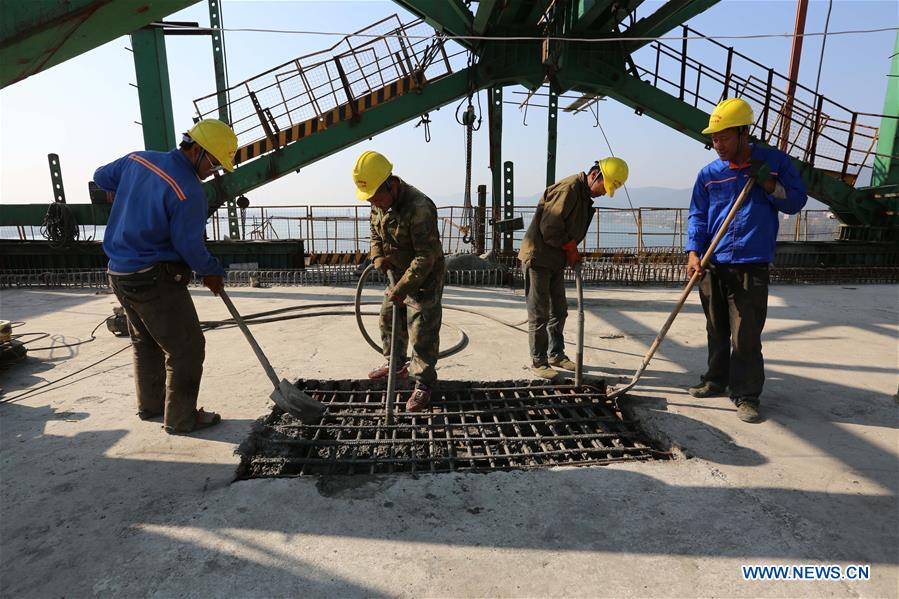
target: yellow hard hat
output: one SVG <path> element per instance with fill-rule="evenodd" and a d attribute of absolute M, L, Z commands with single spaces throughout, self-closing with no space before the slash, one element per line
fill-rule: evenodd
<path fill-rule="evenodd" d="M 237 150 L 237 138 L 232 129 L 222 121 L 215 119 L 206 119 L 198 122 L 187 132 L 188 136 L 216 159 L 227 172 L 232 172 L 235 167 L 233 161 L 234 156 Z"/>
<path fill-rule="evenodd" d="M 616 190 L 626 183 L 629 173 L 628 164 L 622 159 L 615 157 L 610 157 L 597 161 L 603 178 L 604 187 L 609 197 L 613 197 Z"/>
<path fill-rule="evenodd" d="M 754 121 L 753 112 L 749 104 L 741 98 L 729 98 L 722 101 L 715 107 L 710 116 L 709 120 L 708 127 L 703 130 L 701 134 L 710 134 L 719 132 L 729 128 L 752 125 Z"/>
<path fill-rule="evenodd" d="M 368 201 L 376 193 L 378 189 L 391 174 L 393 166 L 382 154 L 374 151 L 364 151 L 357 159 L 353 168 L 352 176 L 357 189 L 356 195 L 359 200 Z"/>

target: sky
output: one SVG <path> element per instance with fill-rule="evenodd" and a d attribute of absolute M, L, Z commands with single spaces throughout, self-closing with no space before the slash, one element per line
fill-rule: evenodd
<path fill-rule="evenodd" d="M 52 202 L 46 154 L 59 153 L 68 202 L 88 202 L 87 185 L 95 168 L 143 146 L 137 92 L 129 37 L 125 36 L 0 91 L 0 204 Z M 423 130 L 408 122 L 248 193 L 252 205 L 355 205 L 350 171 L 356 155 L 367 149 L 379 150 L 393 161 L 396 173 L 441 203 L 461 204 L 464 182 L 464 130 L 454 119 L 455 102 L 430 114 L 432 141 L 425 144 Z M 653 205 L 651 187 L 690 189 L 699 169 L 715 157 L 703 145 L 610 99 L 599 104 L 599 117 L 614 153 L 630 164 L 630 186 L 638 204 Z M 819 90 L 830 99 L 859 112 L 881 113 L 896 32 L 828 37 Z M 405 21 L 412 17 L 390 1 L 275 1 L 225 0 L 222 5 L 224 27 L 295 29 L 349 33 L 396 12 Z M 532 204 L 545 187 L 546 110 L 530 107 L 526 125 L 517 105 L 504 106 L 503 159 L 515 162 L 515 198 Z M 226 32 L 229 77 L 232 84 L 299 56 L 330 47 L 340 36 Z M 194 113 L 193 100 L 216 91 L 209 37 L 169 36 L 166 40 L 175 122 L 179 133 L 190 127 Z M 707 36 L 793 32 L 795 1 L 724 0 L 688 23 Z M 590 113 L 574 115 L 559 113 L 557 179 L 582 170 L 610 152 Z M 899 5 L 893 0 L 834 0 L 829 31 L 899 26 Z M 758 40 L 728 40 L 721 42 L 780 72 L 788 72 L 790 38 L 773 38 Z M 490 183 L 486 114 L 483 127 L 474 137 L 472 186 Z M 814 89 L 822 37 L 805 38 L 799 82 Z M 805 31 L 822 32 L 829 2 L 811 0 Z M 208 6 L 202 2 L 166 18 L 208 24 Z M 647 15 L 664 2 L 646 0 L 637 14 Z M 518 87 L 505 88 L 506 100 L 523 98 Z M 626 207 L 625 199 L 617 196 L 605 205 Z M 718 56 L 713 66 L 724 67 Z"/>

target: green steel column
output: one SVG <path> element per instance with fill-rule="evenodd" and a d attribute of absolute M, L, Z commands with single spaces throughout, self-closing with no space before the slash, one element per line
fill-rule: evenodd
<path fill-rule="evenodd" d="M 213 31 L 211 38 L 213 53 L 214 68 L 216 83 L 219 120 L 230 124 L 228 85 L 226 65 L 224 34 L 221 30 L 222 26 L 222 17 L 220 0 L 209 0 L 210 27 Z"/>
<path fill-rule="evenodd" d="M 514 193 L 513 188 L 514 180 L 513 161 L 506 161 L 503 166 L 503 172 L 505 180 L 505 184 L 503 200 L 503 219 L 507 221 L 514 218 Z M 513 241 L 514 231 L 510 228 L 503 233 L 503 253 L 511 253 L 513 250 Z"/>
<path fill-rule="evenodd" d="M 208 4 L 210 20 L 210 27 L 213 31 L 211 38 L 217 94 L 218 114 L 219 120 L 231 124 L 230 112 L 224 32 L 220 31 L 223 27 L 221 5 L 221 0 L 208 0 Z M 241 239 L 241 229 L 238 217 L 238 211 L 235 197 L 229 197 L 226 202 L 226 207 L 228 219 L 229 238 L 233 240 Z"/>
<path fill-rule="evenodd" d="M 145 149 L 149 150 L 168 151 L 176 146 L 175 130 L 163 28 L 151 28 L 138 29 L 131 34 L 131 39 L 135 68 Z"/>
<path fill-rule="evenodd" d="M 891 64 L 890 74 L 887 79 L 887 89 L 885 97 L 883 112 L 884 116 L 881 121 L 876 155 L 873 164 L 871 186 L 879 186 L 899 183 L 899 159 L 892 159 L 893 154 L 899 151 L 899 111 L 899 31 L 897 33 Z"/>
<path fill-rule="evenodd" d="M 546 167 L 546 186 L 548 187 L 555 182 L 556 172 L 557 132 L 557 124 L 558 120 L 557 116 L 558 94 L 554 86 L 551 85 L 549 93 L 548 114 L 547 166 Z"/>
<path fill-rule="evenodd" d="M 492 196 L 493 216 L 494 220 L 500 219 L 500 212 L 502 205 L 503 175 L 502 156 L 502 118 L 503 98 L 502 85 L 489 88 L 489 109 L 488 113 L 489 121 L 490 167 L 492 175 Z M 492 238 L 494 251 L 498 251 L 498 236 L 494 226 Z"/>

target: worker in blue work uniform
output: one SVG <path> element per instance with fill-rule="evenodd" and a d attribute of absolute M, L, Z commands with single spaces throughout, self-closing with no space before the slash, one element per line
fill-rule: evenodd
<path fill-rule="evenodd" d="M 188 433 L 220 422 L 220 415 L 196 407 L 205 353 L 205 341 L 194 305 L 187 288 L 194 272 L 201 276 L 205 286 L 218 296 L 224 285 L 224 271 L 219 261 L 208 253 L 204 240 L 208 204 L 201 182 L 220 167 L 231 172 L 238 141 L 230 127 L 221 121 L 210 119 L 198 122 L 184 136 L 179 147 L 168 152 L 144 151 L 133 152 L 97 170 L 94 175 L 95 184 L 115 195 L 103 242 L 104 251 L 109 259 L 108 273 L 111 286 L 127 314 L 132 343 L 139 418 L 146 420 L 162 417 L 165 431 L 172 434 Z"/>
<path fill-rule="evenodd" d="M 688 254 L 687 276 L 700 272 L 699 294 L 707 320 L 708 367 L 699 384 L 688 389 L 690 395 L 700 398 L 721 395 L 728 389 L 740 419 L 746 422 L 759 421 L 758 409 L 764 381 L 761 335 L 766 320 L 769 276 L 768 268 L 774 259 L 778 225 L 778 212 L 795 215 L 807 202 L 806 187 L 791 159 L 783 152 L 753 143 L 749 135 L 749 128 L 754 122 L 752 108 L 743 99 L 731 98 L 723 101 L 716 106 L 703 133 L 711 136 L 713 146 L 719 157 L 701 170 L 694 186 L 688 221 L 688 238 L 685 249 Z M 717 246 L 706 273 L 700 270 L 701 259 L 749 177 L 756 177 L 756 183 Z"/>

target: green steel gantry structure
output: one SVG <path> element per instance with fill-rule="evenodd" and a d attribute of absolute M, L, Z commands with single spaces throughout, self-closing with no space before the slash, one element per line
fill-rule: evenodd
<path fill-rule="evenodd" d="M 559 94 L 572 91 L 583 94 L 585 103 L 599 97 L 616 100 L 706 145 L 710 140 L 701 134 L 712 106 L 723 97 L 743 95 L 755 106 L 757 121 L 753 133 L 765 144 L 786 147 L 807 183 L 811 196 L 827 204 L 844 224 L 843 239 L 892 240 L 899 238 L 899 127 L 899 58 L 895 55 L 882 115 L 854 112 L 811 90 L 786 98 L 786 79 L 767 67 L 682 25 L 716 4 L 718 0 L 670 0 L 641 19 L 637 16 L 642 0 L 393 0 L 437 32 L 434 43 L 416 51 L 408 38 L 400 53 L 367 47 L 381 81 L 376 87 L 359 61 L 362 50 L 351 47 L 309 67 L 298 58 L 290 73 L 275 70 L 274 87 L 282 92 L 283 112 L 273 115 L 276 102 L 261 103 L 248 82 L 230 88 L 225 78 L 224 42 L 218 0 L 208 0 L 217 87 L 208 111 L 195 102 L 200 116 L 214 116 L 233 123 L 254 121 L 250 129 L 241 129 L 240 167 L 205 184 L 211 210 L 228 204 L 232 224 L 236 222 L 235 198 L 319 159 L 480 90 L 487 90 L 494 205 L 511 217 L 511 193 L 504 193 L 505 166 L 501 156 L 503 86 L 521 85 L 532 91 L 548 85 L 547 181 L 554 180 Z M 0 33 L 0 85 L 8 85 L 129 32 L 132 38 L 146 148 L 167 149 L 175 145 L 164 36 L 185 33 L 158 23 L 162 18 L 198 0 L 33 0 L 3 5 Z M 0 225 L 39 224 L 46 205 L 0 206 Z M 306 82 L 304 101 L 314 113 L 303 122 L 280 86 L 285 76 Z M 325 68 L 340 93 L 332 92 L 327 104 L 306 80 L 303 69 Z M 697 39 L 721 51 L 721 65 L 714 66 L 690 56 Z M 452 70 L 445 47 L 450 39 L 470 55 L 466 68 Z M 84 207 L 74 213 L 80 222 L 105 222 L 105 212 Z M 871 186 L 856 186 L 859 171 L 873 158 Z M 441 54 L 446 68 L 436 76 L 428 75 Z M 653 39 L 673 31 L 680 39 L 670 44 Z M 347 74 L 348 55 L 359 64 L 358 75 Z M 242 102 L 253 107 L 238 114 Z"/>

